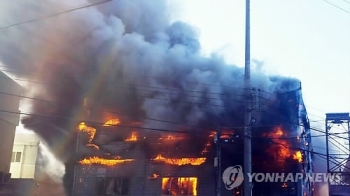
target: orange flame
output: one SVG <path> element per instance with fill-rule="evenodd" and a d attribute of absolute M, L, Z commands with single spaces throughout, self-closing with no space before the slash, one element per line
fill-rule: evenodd
<path fill-rule="evenodd" d="M 154 173 L 153 173 L 151 177 L 147 177 L 150 179 L 155 179 L 159 177 L 161 175 Z"/>
<path fill-rule="evenodd" d="M 299 151 L 298 151 L 293 155 L 293 159 L 296 160 L 301 163 L 303 158 L 302 155 L 303 154 Z"/>
<path fill-rule="evenodd" d="M 171 158 L 165 158 L 161 155 L 159 154 L 156 158 L 152 159 L 154 161 L 167 163 L 165 164 L 168 164 L 181 166 L 184 165 L 190 165 L 197 166 L 203 164 L 206 160 L 206 158 L 181 158 L 177 159 Z"/>
<path fill-rule="evenodd" d="M 221 135 L 220 138 L 223 139 L 230 139 L 232 137 L 229 135 Z"/>
<path fill-rule="evenodd" d="M 281 145 L 274 145 L 269 148 L 268 151 L 275 159 L 279 164 L 284 164 L 287 158 L 291 157 L 291 153 L 292 154 L 289 148 L 288 149 L 288 145 L 287 141 L 283 140 L 283 138 L 281 137 L 287 136 L 283 131 L 281 127 L 277 127 L 275 131 L 275 132 L 267 134 L 267 137 L 271 137 L 274 142 L 277 142 Z"/>
<path fill-rule="evenodd" d="M 136 132 L 132 132 L 132 135 L 130 137 L 125 140 L 126 141 L 137 141 L 137 136 Z"/>
<path fill-rule="evenodd" d="M 163 178 L 162 181 L 162 194 L 165 195 L 197 195 L 197 178 L 195 177 L 175 177 L 171 178 Z"/>
<path fill-rule="evenodd" d="M 202 150 L 201 154 L 205 154 L 209 152 L 209 147 L 211 146 L 211 142 L 216 134 L 216 132 L 211 132 L 209 136 L 209 138 L 206 144 L 205 145 L 204 149 Z"/>
<path fill-rule="evenodd" d="M 85 146 L 90 147 L 91 147 L 97 150 L 99 150 L 99 146 L 98 146 L 94 144 L 88 144 Z"/>
<path fill-rule="evenodd" d="M 89 134 L 89 142 L 91 142 L 94 138 L 96 133 L 96 129 L 92 127 L 87 126 L 85 123 L 86 122 L 81 122 L 78 127 L 78 130 L 85 132 Z"/>
<path fill-rule="evenodd" d="M 282 127 L 278 127 L 278 128 L 275 134 L 277 136 L 283 136 L 284 134 L 282 129 L 280 128 Z"/>
<path fill-rule="evenodd" d="M 87 158 L 82 159 L 84 160 L 79 161 L 80 164 L 87 165 L 95 165 L 93 164 L 108 166 L 113 166 L 127 162 L 131 162 L 135 160 L 131 159 L 106 159 L 98 157 L 91 157 Z"/>
<path fill-rule="evenodd" d="M 164 137 L 160 137 L 159 140 L 178 140 L 185 139 L 183 137 L 179 136 L 167 135 L 169 136 Z"/>
<path fill-rule="evenodd" d="M 107 121 L 103 126 L 112 126 L 120 124 L 120 120 L 118 119 L 111 119 Z"/>

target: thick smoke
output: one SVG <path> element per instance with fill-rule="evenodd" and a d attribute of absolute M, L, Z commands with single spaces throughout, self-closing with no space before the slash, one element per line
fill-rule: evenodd
<path fill-rule="evenodd" d="M 67 164 L 74 159 L 73 148 L 74 150 L 74 132 L 81 119 L 102 123 L 113 115 L 121 118 L 122 123 L 141 122 L 143 126 L 161 128 L 176 129 L 175 125 L 162 123 L 148 119 L 159 119 L 197 126 L 215 128 L 219 123 L 237 124 L 242 122 L 243 86 L 244 69 L 232 65 L 227 65 L 224 60 L 213 55 L 207 58 L 200 55 L 200 44 L 194 28 L 182 22 L 170 23 L 167 1 L 161 0 L 118 0 L 31 22 L 7 28 L 0 29 L 0 61 L 17 75 L 32 81 L 37 81 L 41 83 L 30 83 L 27 93 L 34 97 L 51 101 L 47 102 L 32 100 L 30 112 L 50 117 L 26 116 L 22 122 L 26 127 L 35 131 L 47 142 L 57 157 Z M 57 1 L 49 0 L 44 3 L 33 1 L 14 3 L 10 0 L 4 0 L 0 9 L 0 27 L 56 13 L 90 3 L 96 3 L 96 1 Z M 283 85 L 278 78 L 271 79 L 262 73 L 252 73 L 253 85 L 267 91 L 296 89 L 299 84 L 296 80 L 292 80 Z"/>

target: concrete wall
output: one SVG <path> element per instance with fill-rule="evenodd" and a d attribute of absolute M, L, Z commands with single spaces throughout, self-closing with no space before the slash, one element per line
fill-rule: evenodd
<path fill-rule="evenodd" d="M 20 98 L 15 96 L 7 95 L 12 94 L 21 95 L 21 87 L 7 76 L 4 73 L 0 72 L 0 152 L 1 156 L 0 163 L 0 172 L 5 172 L 5 173 L 9 172 L 11 159 L 12 155 L 12 150 L 14 139 L 16 126 L 18 125 L 19 121 L 19 108 Z"/>

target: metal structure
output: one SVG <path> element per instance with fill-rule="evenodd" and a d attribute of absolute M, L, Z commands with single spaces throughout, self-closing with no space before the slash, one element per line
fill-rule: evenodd
<path fill-rule="evenodd" d="M 252 173 L 252 159 L 251 136 L 251 102 L 252 98 L 251 95 L 250 72 L 250 0 L 246 0 L 246 18 L 245 41 L 245 71 L 244 80 L 246 92 L 245 102 L 244 133 L 244 169 L 243 167 L 244 173 L 244 187 L 244 196 L 251 196 L 252 192 L 252 183 L 248 179 L 248 174 Z"/>
<path fill-rule="evenodd" d="M 349 124 L 350 118 L 349 113 L 327 113 L 325 122 L 326 138 L 326 145 L 327 167 L 327 172 L 330 174 L 341 174 L 341 180 L 339 181 L 329 182 L 329 195 L 336 195 L 345 190 L 343 188 L 349 187 L 350 181 L 350 163 L 349 158 L 350 154 L 349 133 Z"/>

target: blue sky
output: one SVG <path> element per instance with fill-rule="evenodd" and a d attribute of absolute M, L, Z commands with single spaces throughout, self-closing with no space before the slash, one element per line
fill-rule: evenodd
<path fill-rule="evenodd" d="M 264 69 L 267 73 L 278 74 L 295 77 L 301 80 L 302 84 L 304 100 L 311 118 L 321 120 L 327 112 L 350 112 L 350 14 L 339 9 L 322 0 L 272 0 L 256 1 L 252 0 L 251 5 L 251 58 L 264 62 Z M 173 16 L 174 20 L 183 20 L 195 26 L 198 31 L 203 49 L 203 54 L 207 55 L 213 52 L 219 52 L 229 62 L 244 67 L 244 47 L 245 1 L 239 0 L 219 0 L 215 1 L 203 0 L 179 0 L 172 2 L 172 6 L 175 11 Z M 343 0 L 330 0 L 330 2 L 350 12 L 350 4 Z"/>

